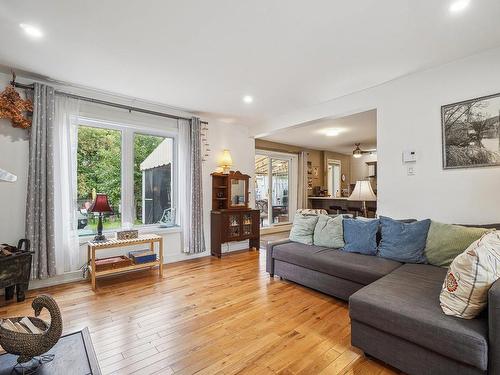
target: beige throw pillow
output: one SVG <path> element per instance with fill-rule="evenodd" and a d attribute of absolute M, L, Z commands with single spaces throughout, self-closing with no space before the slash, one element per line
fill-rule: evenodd
<path fill-rule="evenodd" d="M 440 296 L 440 301 L 442 309 L 445 314 L 467 319 L 475 318 L 486 307 L 488 300 L 488 290 L 495 281 L 500 278 L 500 231 L 495 231 L 484 234 L 481 238 L 470 245 L 467 250 L 454 259 L 447 273 Z"/>

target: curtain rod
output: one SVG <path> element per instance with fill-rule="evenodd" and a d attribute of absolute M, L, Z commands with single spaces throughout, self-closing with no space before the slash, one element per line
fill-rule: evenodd
<path fill-rule="evenodd" d="M 137 107 L 130 106 L 88 97 L 78 95 L 69 93 L 63 91 L 55 90 L 55 94 L 58 95 L 89 102 L 127 110 L 130 112 L 134 111 L 135 112 L 143 113 L 156 116 L 168 118 L 179 120 L 179 119 L 186 120 L 192 120 L 189 118 L 169 114 L 161 112 L 149 110 Z M 13 86 L 21 89 L 30 90 L 34 89 L 33 84 L 29 85 L 18 83 L 14 80 L 10 82 Z M 208 122 L 204 121 L 199 121 L 203 124 L 208 124 Z"/>

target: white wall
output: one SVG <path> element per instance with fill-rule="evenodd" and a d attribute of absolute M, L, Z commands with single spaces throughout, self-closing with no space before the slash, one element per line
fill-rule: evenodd
<path fill-rule="evenodd" d="M 442 105 L 500 92 L 500 47 L 429 70 L 404 77 L 373 88 L 339 98 L 309 109 L 278 118 L 266 126 L 252 128 L 253 134 L 260 134 L 328 116 L 340 117 L 370 109 L 377 109 L 378 192 L 378 213 L 399 218 L 408 217 L 423 218 L 427 217 L 449 223 L 479 223 L 500 222 L 500 201 L 497 196 L 500 189 L 500 167 L 447 170 L 442 170 L 440 109 Z M 407 176 L 401 154 L 404 149 L 413 149 L 417 150 L 416 176 Z"/>
<path fill-rule="evenodd" d="M 218 162 L 224 149 L 230 150 L 233 162 L 232 170 L 238 170 L 243 173 L 251 176 L 249 186 L 250 198 L 250 206 L 254 208 L 254 183 L 255 161 L 255 143 L 254 139 L 249 137 L 247 128 L 239 125 L 218 123 L 218 122 L 209 121 L 209 141 L 211 152 L 209 159 L 204 164 L 203 188 L 204 210 L 204 223 L 206 238 L 206 246 L 210 249 L 210 214 L 212 199 L 212 183 L 210 174 L 218 167 Z M 222 252 L 246 248 L 248 247 L 248 241 L 240 244 L 236 243 L 222 246 Z"/>
<path fill-rule="evenodd" d="M 175 229 L 158 232 L 164 236 L 164 262 L 169 263 L 191 258 L 210 255 L 210 221 L 211 199 L 211 180 L 210 173 L 215 170 L 221 152 L 225 148 L 230 149 L 234 164 L 233 169 L 251 175 L 250 189 L 253 193 L 254 158 L 255 154 L 254 139 L 249 137 L 247 128 L 240 125 L 219 123 L 210 119 L 209 126 L 209 140 L 211 151 L 207 161 L 203 165 L 203 175 L 204 223 L 207 251 L 201 254 L 189 255 L 181 253 L 181 232 Z M 19 238 L 24 237 L 24 229 L 28 156 L 28 149 L 27 130 L 14 129 L 7 120 L 0 120 L 0 167 L 18 176 L 18 181 L 14 183 L 0 182 L 0 204 L 2 215 L 0 215 L 0 241 L 15 244 Z M 121 113 L 113 109 L 108 109 L 109 113 L 116 119 L 133 122 L 142 120 L 142 124 L 155 129 L 160 126 L 157 118 L 135 114 Z M 223 249 L 223 251 L 240 249 L 248 246 L 248 241 L 240 244 L 237 243 Z M 86 248 L 85 241 L 81 240 L 80 252 L 82 265 L 86 260 Z M 8 84 L 10 77 L 0 73 L 0 91 Z M 164 112 L 176 113 L 165 107 Z M 162 107 L 154 106 L 154 110 L 162 110 Z M 253 198 L 251 194 L 250 198 L 253 206 Z M 109 99 L 105 95 L 102 99 Z"/>
<path fill-rule="evenodd" d="M 28 143 L 26 130 L 12 127 L 10 121 L 5 119 L 0 119 L 0 168 L 4 169 L 18 177 L 17 181 L 13 183 L 0 181 L 0 243 L 9 243 L 16 244 L 19 239 L 24 237 L 24 228 L 28 158 Z M 0 73 L 0 92 L 9 83 L 9 77 Z"/>
<path fill-rule="evenodd" d="M 351 156 L 350 163 L 350 184 L 355 184 L 359 180 L 363 180 L 367 178 L 369 172 L 367 162 L 377 161 L 377 156 L 376 152 L 371 154 L 364 154 L 359 158 L 355 158 Z"/>

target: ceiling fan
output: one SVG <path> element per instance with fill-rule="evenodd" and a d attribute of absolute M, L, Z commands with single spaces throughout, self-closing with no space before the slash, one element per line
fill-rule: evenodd
<path fill-rule="evenodd" d="M 376 149 L 367 150 L 363 150 L 360 148 L 360 144 L 362 143 L 356 143 L 353 152 L 353 157 L 356 158 L 360 158 L 362 155 L 367 154 L 372 154 L 377 151 L 376 150 Z"/>

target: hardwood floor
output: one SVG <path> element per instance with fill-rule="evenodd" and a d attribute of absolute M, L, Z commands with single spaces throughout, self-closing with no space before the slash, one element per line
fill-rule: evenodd
<path fill-rule="evenodd" d="M 284 239 L 289 237 L 290 231 L 283 231 L 285 232 L 280 232 L 269 234 L 265 234 L 261 235 L 260 240 L 260 248 L 265 249 L 268 242 L 278 240 Z"/>
<path fill-rule="evenodd" d="M 224 256 L 221 260 L 213 257 L 166 265 L 164 279 L 159 282 L 157 272 L 145 271 L 98 280 L 98 291 L 94 293 L 89 282 L 74 283 L 29 292 L 24 303 L 11 303 L 0 308 L 0 317 L 32 315 L 30 304 L 33 297 L 42 293 L 52 293 L 62 309 L 65 333 L 89 327 L 101 368 L 104 374 L 318 374 L 396 374 L 394 370 L 366 357 L 358 350 L 350 346 L 350 326 L 346 303 L 290 282 L 270 278 L 265 271 L 265 251 L 247 251 Z"/>

